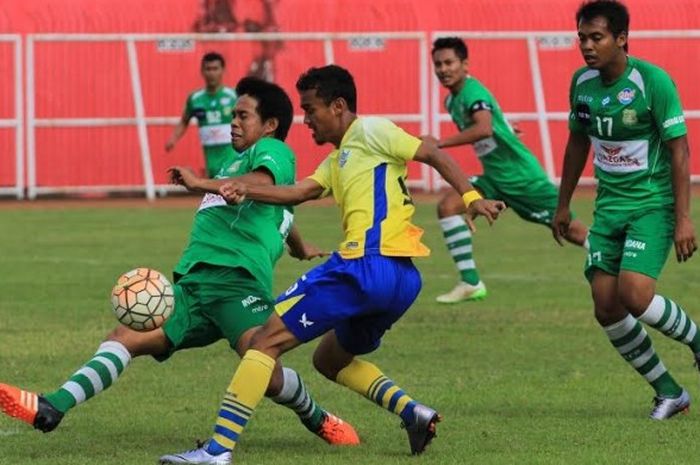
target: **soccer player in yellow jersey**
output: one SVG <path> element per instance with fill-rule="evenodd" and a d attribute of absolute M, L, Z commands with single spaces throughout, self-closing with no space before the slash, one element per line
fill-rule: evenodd
<path fill-rule="evenodd" d="M 269 187 L 232 183 L 222 186 L 221 193 L 229 202 L 238 203 L 246 199 L 274 204 L 293 205 L 331 193 L 341 208 L 345 237 L 338 250 L 327 262 L 304 275 L 277 299 L 276 310 L 255 336 L 231 382 L 226 397 L 228 403 L 235 402 L 235 424 L 221 417 L 216 425 L 225 424 L 236 434 L 222 435 L 216 431 L 206 447 L 212 454 L 217 445 L 221 454 L 227 454 L 235 445 L 248 420 L 263 396 L 277 358 L 299 345 L 323 335 L 314 357 L 314 365 L 324 376 L 357 392 L 400 416 L 407 430 L 412 454 L 420 454 L 434 436 L 439 417 L 436 411 L 415 401 L 371 363 L 355 357 L 379 348 L 382 335 L 404 314 L 416 298 L 421 288 L 421 277 L 410 258 L 428 256 L 429 250 L 421 241 L 422 230 L 411 223 L 414 207 L 405 183 L 408 160 L 414 160 L 431 165 L 464 197 L 470 226 L 476 215 L 484 215 L 491 223 L 505 206 L 502 202 L 481 199 L 452 159 L 433 144 L 409 135 L 385 118 L 356 117 L 356 86 L 349 72 L 339 66 L 312 68 L 296 82 L 307 123 L 317 144 L 331 143 L 336 147 L 311 177 L 288 187 Z"/>

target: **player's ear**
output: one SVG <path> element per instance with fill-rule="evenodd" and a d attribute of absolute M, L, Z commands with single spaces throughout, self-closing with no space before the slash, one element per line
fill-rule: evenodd
<path fill-rule="evenodd" d="M 279 125 L 279 121 L 278 118 L 272 117 L 264 121 L 263 126 L 263 134 L 266 136 L 274 136 L 276 132 Z"/>
<path fill-rule="evenodd" d="M 331 108 L 332 113 L 336 116 L 338 116 L 348 109 L 348 107 L 347 103 L 345 99 L 341 97 L 339 97 L 332 101 L 330 106 Z"/>
<path fill-rule="evenodd" d="M 628 36 L 626 31 L 623 31 L 617 36 L 616 41 L 617 46 L 624 49 L 627 44 L 628 40 Z"/>

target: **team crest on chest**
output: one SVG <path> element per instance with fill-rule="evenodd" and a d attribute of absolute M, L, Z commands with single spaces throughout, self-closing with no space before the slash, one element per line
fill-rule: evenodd
<path fill-rule="evenodd" d="M 627 126 L 631 126 L 637 123 L 638 121 L 637 114 L 636 110 L 632 109 L 624 109 L 622 112 L 622 120 L 623 124 Z"/>
<path fill-rule="evenodd" d="M 634 100 L 636 93 L 636 91 L 630 88 L 625 88 L 617 94 L 617 98 L 620 103 L 625 105 L 630 103 Z"/>
<path fill-rule="evenodd" d="M 343 168 L 347 162 L 350 155 L 350 150 L 348 149 L 342 149 L 339 158 L 339 164 L 340 168 Z"/>

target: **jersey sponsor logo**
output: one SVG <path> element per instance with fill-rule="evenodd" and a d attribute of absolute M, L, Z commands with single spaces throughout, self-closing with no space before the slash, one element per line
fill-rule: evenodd
<path fill-rule="evenodd" d="M 634 100 L 636 93 L 635 89 L 627 88 L 622 89 L 617 95 L 617 99 L 620 103 L 625 105 L 630 103 Z"/>
<path fill-rule="evenodd" d="M 231 132 L 229 124 L 218 124 L 216 125 L 212 125 L 200 126 L 199 131 L 200 139 L 203 146 L 207 146 L 226 145 L 231 143 Z"/>
<path fill-rule="evenodd" d="M 585 125 L 591 125 L 591 111 L 589 105 L 585 104 L 577 104 L 575 109 L 575 113 L 574 115 L 576 120 Z"/>
<path fill-rule="evenodd" d="M 593 102 L 593 98 L 592 96 L 584 95 L 577 95 L 577 101 L 580 102 L 587 103 L 591 103 Z"/>
<path fill-rule="evenodd" d="M 678 124 L 684 123 L 685 121 L 684 115 L 680 115 L 668 119 L 663 122 L 662 125 L 664 129 L 666 129 L 671 126 Z"/>
<path fill-rule="evenodd" d="M 610 103 L 611 99 L 610 96 L 607 96 L 602 99 L 601 104 L 602 106 L 606 106 Z"/>
<path fill-rule="evenodd" d="M 487 155 L 493 151 L 497 148 L 497 143 L 493 137 L 489 137 L 480 140 L 473 143 L 473 147 L 478 157 L 482 157 Z"/>
<path fill-rule="evenodd" d="M 230 104 L 232 100 L 228 97 L 222 97 L 219 101 L 222 106 L 226 106 Z"/>
<path fill-rule="evenodd" d="M 636 110 L 632 109 L 624 109 L 622 112 L 622 120 L 623 124 L 627 126 L 631 126 L 637 123 L 638 121 L 637 114 Z"/>
<path fill-rule="evenodd" d="M 481 100 L 473 103 L 469 109 L 469 113 L 474 113 L 478 111 L 483 110 L 491 111 L 492 109 L 491 105 L 488 102 Z"/>
<path fill-rule="evenodd" d="M 594 155 L 594 164 L 603 171 L 617 173 L 626 173 L 646 170 L 648 167 L 648 141 L 644 140 L 622 141 L 604 141 L 591 136 L 590 138 L 592 143 Z"/>
<path fill-rule="evenodd" d="M 221 195 L 210 193 L 204 194 L 204 196 L 197 211 L 201 211 L 208 208 L 222 206 L 226 206 L 227 204 L 225 199 Z"/>
<path fill-rule="evenodd" d="M 343 149 L 340 154 L 339 159 L 339 167 L 342 168 L 344 167 L 348 160 L 350 155 L 350 150 L 348 149 Z"/>

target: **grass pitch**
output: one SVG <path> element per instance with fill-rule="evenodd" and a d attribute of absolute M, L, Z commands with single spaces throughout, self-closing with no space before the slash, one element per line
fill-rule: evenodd
<path fill-rule="evenodd" d="M 434 218 L 434 203 L 419 204 L 415 222 L 426 229 L 425 241 L 433 250 L 432 257 L 416 261 L 424 276 L 424 289 L 416 304 L 385 338 L 381 349 L 368 357 L 415 398 L 437 408 L 445 417 L 433 446 L 420 458 L 409 457 L 407 441 L 397 418 L 315 373 L 309 361 L 313 343 L 283 357 L 284 362 L 300 371 L 319 403 L 356 426 L 364 445 L 356 448 L 331 448 L 305 431 L 291 412 L 263 401 L 233 458 L 236 464 L 512 464 L 590 464 L 697 463 L 700 416 L 697 412 L 659 424 L 647 420 L 653 393 L 633 370 L 619 358 L 593 320 L 588 288 L 582 274 L 584 251 L 573 247 L 558 248 L 545 228 L 523 222 L 510 211 L 492 229 L 480 221 L 475 240 L 475 257 L 490 296 L 483 302 L 449 306 L 434 304 L 435 296 L 451 288 L 457 278 Z M 65 209 L 36 207 L 0 210 L 0 297 L 0 380 L 38 391 L 54 389 L 93 354 L 99 342 L 116 323 L 109 309 L 108 292 L 119 274 L 137 266 L 148 266 L 170 273 L 186 242 L 197 200 L 183 206 L 164 202 L 157 206 L 87 206 Z M 137 359 L 112 388 L 69 413 L 55 432 L 45 435 L 9 418 L 0 417 L 0 465 L 130 465 L 155 463 L 161 454 L 185 450 L 210 434 L 218 404 L 238 360 L 223 342 L 212 347 L 182 352 L 163 365 L 148 358 Z M 699 285 L 700 257 L 681 266 L 669 261 L 658 287 L 700 320 Z M 340 241 L 339 216 L 335 207 L 313 206 L 298 208 L 297 222 L 306 238 L 330 250 Z M 700 378 L 686 347 L 648 330 L 664 363 L 700 403 Z M 280 292 L 312 265 L 284 257 L 277 268 L 276 289 Z M 575 206 L 581 218 L 590 223 L 591 199 L 578 199 Z M 694 219 L 700 228 L 700 209 L 694 208 Z"/>

